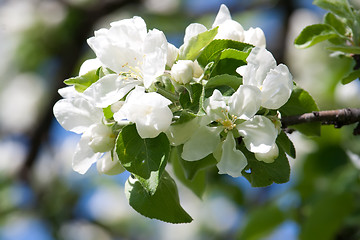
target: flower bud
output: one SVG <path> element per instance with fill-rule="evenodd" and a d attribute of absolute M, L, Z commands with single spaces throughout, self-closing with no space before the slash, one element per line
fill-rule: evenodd
<path fill-rule="evenodd" d="M 172 44 L 168 43 L 167 56 L 167 60 L 166 65 L 171 68 L 176 60 L 179 53 L 179 49 L 177 48 Z"/>
<path fill-rule="evenodd" d="M 115 136 L 111 130 L 112 129 L 102 124 L 95 124 L 89 127 L 89 130 L 83 135 L 87 135 L 88 138 L 89 136 L 89 145 L 94 152 L 105 152 L 109 151 L 114 148 L 115 140 Z"/>
<path fill-rule="evenodd" d="M 262 161 L 266 163 L 273 163 L 278 156 L 279 154 L 279 150 L 277 144 L 274 144 L 268 152 L 264 153 L 255 153 L 255 157 L 258 161 Z"/>
<path fill-rule="evenodd" d="M 96 166 L 99 173 L 102 173 L 108 175 L 116 175 L 121 173 L 125 171 L 125 170 L 120 163 L 116 154 L 113 155 L 113 159 L 110 153 L 106 153 L 104 156 L 97 161 Z"/>
<path fill-rule="evenodd" d="M 190 60 L 179 60 L 178 62 L 173 65 L 171 70 L 171 74 L 175 81 L 181 84 L 185 84 L 189 82 L 190 82 L 193 77 L 194 71 L 194 63 Z"/>
<path fill-rule="evenodd" d="M 193 67 L 194 71 L 193 75 L 195 78 L 199 78 L 204 72 L 204 71 L 200 65 L 199 64 L 197 60 L 196 59 L 193 63 Z"/>

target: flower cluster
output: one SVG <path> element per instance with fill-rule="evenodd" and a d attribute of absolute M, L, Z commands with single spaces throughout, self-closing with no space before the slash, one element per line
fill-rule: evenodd
<path fill-rule="evenodd" d="M 237 22 L 233 20 L 226 6 L 222 5 L 210 30 L 199 23 L 191 24 L 186 28 L 183 45 L 178 48 L 167 42 L 164 33 L 156 29 L 148 30 L 143 19 L 139 17 L 112 22 L 109 29 L 100 29 L 87 42 L 96 55 L 96 59 L 89 59 L 83 63 L 78 76 L 65 81 L 69 86 L 58 91 L 63 98 L 54 105 L 54 114 L 60 124 L 66 129 L 82 135 L 75 152 L 73 162 L 73 170 L 83 174 L 96 162 L 98 171 L 107 174 L 117 174 L 129 169 L 119 156 L 117 146 L 118 137 L 124 127 L 134 124 L 141 139 L 154 139 L 162 135 L 167 137 L 170 151 L 176 147 L 180 158 L 186 161 L 199 161 L 211 155 L 216 160 L 219 173 L 240 177 L 248 164 L 247 154 L 251 154 L 259 161 L 270 163 L 275 162 L 280 152 L 276 140 L 281 130 L 278 109 L 288 101 L 292 92 L 293 84 L 292 77 L 287 67 L 282 64 L 278 65 L 272 55 L 266 48 L 265 35 L 259 27 L 246 30 Z"/>

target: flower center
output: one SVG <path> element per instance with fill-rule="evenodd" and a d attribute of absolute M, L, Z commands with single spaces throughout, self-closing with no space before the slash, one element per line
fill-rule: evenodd
<path fill-rule="evenodd" d="M 225 129 L 224 131 L 227 132 L 233 130 L 236 126 L 235 121 L 237 120 L 237 116 L 233 115 L 230 115 L 227 110 L 221 110 L 224 116 L 224 119 L 217 119 L 216 122 L 218 122 L 223 125 Z"/>

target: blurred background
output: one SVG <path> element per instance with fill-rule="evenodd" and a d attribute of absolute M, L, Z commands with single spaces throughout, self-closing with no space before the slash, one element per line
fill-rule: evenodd
<path fill-rule="evenodd" d="M 240 22 L 244 28 L 260 27 L 264 30 L 267 40 L 267 46 L 279 63 L 287 64 L 297 84 L 310 92 L 322 110 L 350 107 L 360 107 L 360 84 L 358 79 L 345 87 L 338 82 L 353 65 L 352 60 L 330 56 L 323 43 L 306 50 L 294 49 L 293 40 L 305 26 L 320 22 L 325 12 L 312 4 L 311 0 L 111 0 L 0 0 L 0 239 L 11 240 L 100 239 L 104 240 L 127 239 L 261 239 L 265 240 L 326 239 L 360 239 L 360 137 L 352 135 L 353 125 L 337 129 L 331 126 L 322 128 L 322 136 L 309 138 L 295 132 L 290 135 L 297 149 L 297 159 L 289 159 L 292 169 L 289 183 L 261 188 L 252 188 L 245 178 L 234 178 L 218 175 L 216 169 L 210 169 L 208 176 L 208 185 L 202 200 L 178 183 L 183 208 L 195 219 L 191 224 L 173 225 L 142 217 L 128 205 L 123 189 L 128 173 L 115 176 L 99 175 L 94 167 L 83 176 L 71 170 L 72 155 L 80 136 L 63 130 L 53 117 L 52 107 L 60 97 L 56 90 L 64 86 L 63 80 L 78 74 L 80 64 L 86 59 L 95 57 L 85 41 L 100 27 L 109 27 L 109 22 L 140 15 L 146 22 L 149 29 L 156 28 L 164 32 L 169 42 L 178 47 L 182 44 L 185 29 L 191 22 L 198 22 L 210 27 L 222 2 L 228 6 L 234 19 Z M 359 9 L 360 1 L 352 1 Z"/>

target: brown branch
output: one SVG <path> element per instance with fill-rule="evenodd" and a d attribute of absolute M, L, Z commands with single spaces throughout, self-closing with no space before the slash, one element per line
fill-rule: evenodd
<path fill-rule="evenodd" d="M 311 113 L 305 113 L 301 115 L 290 116 L 286 116 L 281 118 L 282 127 L 287 128 L 288 126 L 300 124 L 304 123 L 319 122 L 324 125 L 334 125 L 334 127 L 339 128 L 345 125 L 353 124 L 359 122 L 358 126 L 354 130 L 354 135 L 360 135 L 360 108 L 347 108 L 343 109 L 323 111 L 315 111 Z"/>

